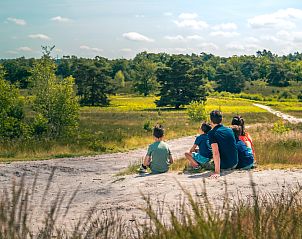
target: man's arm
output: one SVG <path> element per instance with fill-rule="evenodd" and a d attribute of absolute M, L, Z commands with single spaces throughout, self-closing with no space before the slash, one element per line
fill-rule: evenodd
<path fill-rule="evenodd" d="M 219 148 L 217 143 L 215 143 L 211 144 L 211 145 L 213 153 L 213 158 L 215 166 L 215 170 L 214 174 L 213 174 L 209 177 L 214 178 L 218 178 L 220 175 L 220 159 Z"/>
<path fill-rule="evenodd" d="M 190 150 L 190 153 L 196 152 L 197 145 L 195 143 Z"/>

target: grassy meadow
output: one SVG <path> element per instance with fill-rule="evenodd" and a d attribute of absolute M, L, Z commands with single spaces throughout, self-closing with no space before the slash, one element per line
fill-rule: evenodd
<path fill-rule="evenodd" d="M 80 121 L 79 130 L 73 138 L 65 139 L 58 141 L 54 141 L 45 139 L 41 140 L 28 140 L 24 139 L 13 142 L 2 142 L 0 146 L 0 160 L 3 162 L 8 162 L 16 160 L 33 160 L 66 157 L 70 157 L 82 155 L 91 155 L 114 152 L 121 152 L 145 146 L 152 142 L 152 127 L 157 123 L 163 124 L 166 128 L 166 139 L 171 139 L 196 134 L 200 122 L 194 122 L 189 119 L 185 109 L 176 110 L 172 108 L 156 108 L 154 101 L 157 97 L 143 97 L 127 95 L 125 96 L 112 96 L 110 106 L 106 107 L 82 107 L 80 111 Z M 218 98 L 209 98 L 205 109 L 209 112 L 214 109 L 220 109 L 224 114 L 224 123 L 228 125 L 233 115 L 238 114 L 242 115 L 245 119 L 248 125 L 264 123 L 273 123 L 278 121 L 277 117 L 257 107 L 253 106 L 253 101 L 244 99 L 222 97 Z M 251 132 L 255 139 L 257 155 L 259 162 L 264 162 L 272 152 L 265 151 L 266 145 L 260 133 L 263 129 L 254 132 L 254 127 Z M 301 104 L 297 102 L 281 102 L 275 104 L 288 104 L 288 110 L 292 107 L 301 107 Z M 293 143 L 293 149 L 297 158 L 302 154 L 298 143 L 297 145 Z M 273 131 L 269 129 L 265 129 L 266 135 L 264 138 L 276 138 Z M 281 147 L 275 147 L 276 157 L 281 154 L 277 153 L 282 147 L 287 148 L 286 143 L 275 142 Z M 294 136 L 285 136 L 285 134 L 279 134 L 283 139 L 289 137 L 289 141 L 292 142 Z M 300 135 L 302 129 L 291 129 L 290 132 L 295 132 Z M 274 159 L 267 163 L 280 162 L 280 159 Z M 270 105 L 275 102 L 269 102 Z"/>

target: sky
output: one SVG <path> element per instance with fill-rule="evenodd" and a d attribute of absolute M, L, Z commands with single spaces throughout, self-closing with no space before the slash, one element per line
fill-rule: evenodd
<path fill-rule="evenodd" d="M 266 49 L 280 55 L 297 52 L 302 52 L 302 0 L 255 0 L 251 1 L 237 0 L 0 0 L 0 58 L 37 57 L 41 57 L 41 46 L 56 46 L 52 54 L 59 58 L 65 55 L 75 55 L 81 57 L 88 57 L 103 56 L 111 59 L 116 58 L 132 58 L 138 53 L 144 51 L 157 53 L 162 52 L 177 54 L 187 54 L 204 52 L 222 56 L 254 54 L 259 50 Z"/>

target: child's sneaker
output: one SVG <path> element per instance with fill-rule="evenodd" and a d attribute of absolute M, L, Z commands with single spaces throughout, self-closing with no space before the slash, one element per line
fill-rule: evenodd
<path fill-rule="evenodd" d="M 146 173 L 147 171 L 147 169 L 143 167 L 143 166 L 142 164 L 138 170 L 137 169 L 138 173 Z"/>

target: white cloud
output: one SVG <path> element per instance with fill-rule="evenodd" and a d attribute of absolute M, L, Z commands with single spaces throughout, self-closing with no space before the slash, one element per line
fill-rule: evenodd
<path fill-rule="evenodd" d="M 52 21 L 63 22 L 69 22 L 72 20 L 70 19 L 65 17 L 59 16 L 58 16 L 51 18 Z"/>
<path fill-rule="evenodd" d="M 169 17 L 173 16 L 173 13 L 169 12 L 164 12 L 163 15 L 167 17 Z"/>
<path fill-rule="evenodd" d="M 214 25 L 212 28 L 213 30 L 220 31 L 233 31 L 237 29 L 237 25 L 234 23 L 221 23 L 223 24 Z"/>
<path fill-rule="evenodd" d="M 173 21 L 178 27 L 185 28 L 189 28 L 197 30 L 204 29 L 208 28 L 209 26 L 206 22 L 199 19 L 198 18 L 198 14 L 194 13 L 182 13 L 178 16 L 178 20 Z"/>
<path fill-rule="evenodd" d="M 185 37 L 189 40 L 201 40 L 204 38 L 202 36 L 198 35 L 192 35 Z"/>
<path fill-rule="evenodd" d="M 47 40 L 50 40 L 50 37 L 44 34 L 32 34 L 27 36 L 30 38 L 35 39 Z"/>
<path fill-rule="evenodd" d="M 120 51 L 125 52 L 132 52 L 132 49 L 128 48 L 123 48 L 121 49 L 120 50 Z"/>
<path fill-rule="evenodd" d="M 246 40 L 246 41 L 250 43 L 258 43 L 259 41 L 260 40 L 254 37 L 248 37 L 244 39 Z"/>
<path fill-rule="evenodd" d="M 215 44 L 211 42 L 207 42 L 203 43 L 198 45 L 198 46 L 205 50 L 217 50 L 219 47 Z"/>
<path fill-rule="evenodd" d="M 265 14 L 256 16 L 247 20 L 250 27 L 255 28 L 292 28 L 296 27 L 295 20 L 300 19 L 302 19 L 302 10 L 298 9 L 290 8 L 286 8 L 288 9 L 281 9 L 273 13 L 269 14 Z"/>
<path fill-rule="evenodd" d="M 122 35 L 125 39 L 133 41 L 149 42 L 154 42 L 154 40 L 148 37 L 136 32 L 127 32 L 129 33 L 125 33 Z"/>
<path fill-rule="evenodd" d="M 144 18 L 146 16 L 142 14 L 136 14 L 135 17 L 138 18 Z"/>
<path fill-rule="evenodd" d="M 205 21 L 193 19 L 184 19 L 179 21 L 177 20 L 173 22 L 179 27 L 184 28 L 191 28 L 197 30 L 201 29 L 205 29 L 209 27 L 209 26 Z"/>
<path fill-rule="evenodd" d="M 241 35 L 237 32 L 233 31 L 234 32 L 220 31 L 213 31 L 215 32 L 211 32 L 210 35 L 216 37 L 223 37 L 228 38 L 237 36 Z"/>
<path fill-rule="evenodd" d="M 293 41 L 297 43 L 302 43 L 302 32 L 296 32 L 294 33 L 294 37 Z"/>
<path fill-rule="evenodd" d="M 18 51 L 29 52 L 33 50 L 29 47 L 25 46 L 24 47 L 20 47 L 17 49 Z"/>
<path fill-rule="evenodd" d="M 175 36 L 167 36 L 163 37 L 167 40 L 174 41 L 184 41 L 185 39 L 182 35 L 179 35 Z"/>
<path fill-rule="evenodd" d="M 81 44 L 80 49 L 85 50 L 96 52 L 98 53 L 103 51 L 103 49 L 92 47 L 86 45 L 82 45 Z"/>
<path fill-rule="evenodd" d="M 198 14 L 196 13 L 182 13 L 178 16 L 180 20 L 181 19 L 194 19 L 198 18 Z"/>
<path fill-rule="evenodd" d="M 263 35 L 265 36 L 261 36 L 260 39 L 266 41 L 278 43 L 282 41 L 283 40 L 281 40 L 278 38 L 274 36 L 270 35 Z"/>
<path fill-rule="evenodd" d="M 198 40 L 202 40 L 203 38 L 202 36 L 198 35 L 191 35 L 187 36 L 178 35 L 174 36 L 165 36 L 164 39 L 172 41 L 185 41 L 183 42 L 187 41 Z"/>
<path fill-rule="evenodd" d="M 23 19 L 19 19 L 11 17 L 10 17 L 8 18 L 7 19 L 7 20 L 16 24 L 17 25 L 23 26 L 27 24 L 25 20 Z"/>
<path fill-rule="evenodd" d="M 230 43 L 226 45 L 226 48 L 230 50 L 241 51 L 257 50 L 261 48 L 258 45 L 254 44 L 246 44 L 234 43 Z"/>

